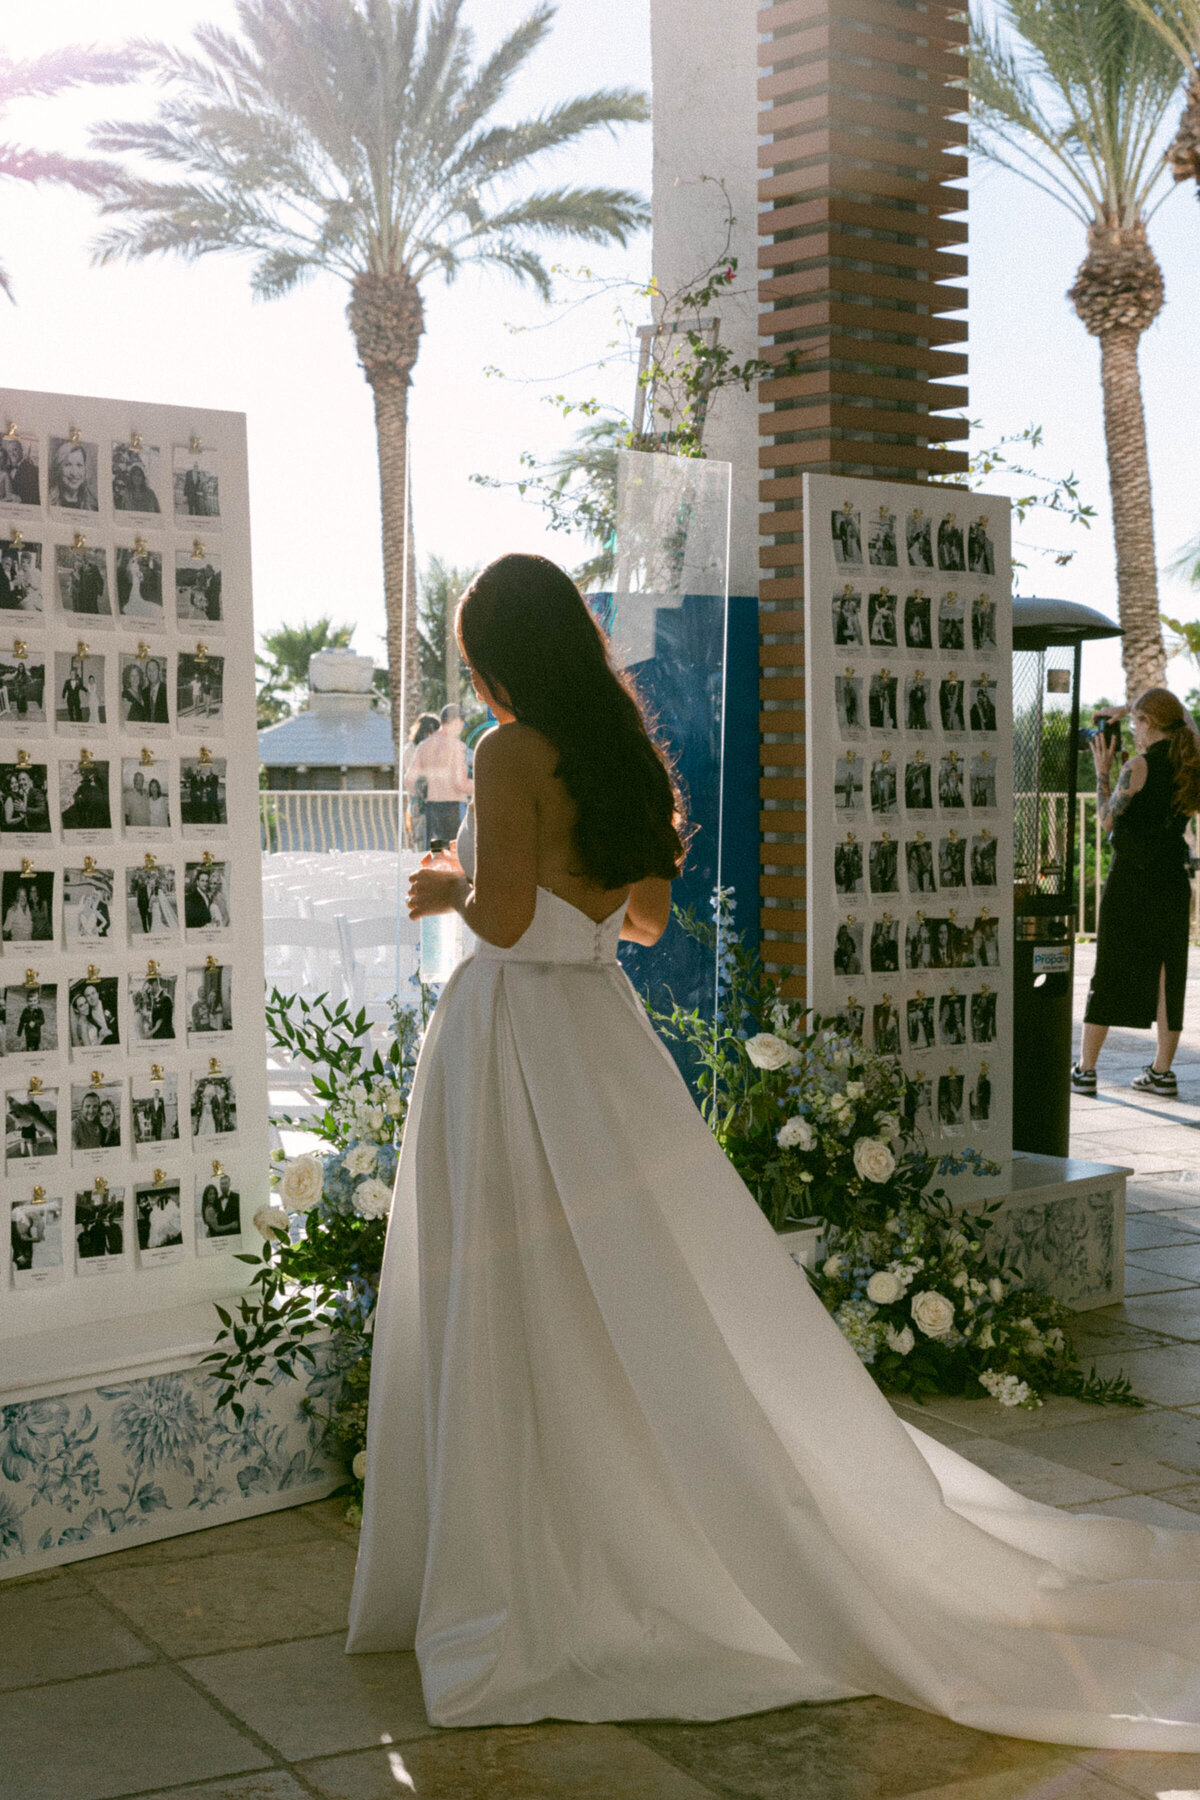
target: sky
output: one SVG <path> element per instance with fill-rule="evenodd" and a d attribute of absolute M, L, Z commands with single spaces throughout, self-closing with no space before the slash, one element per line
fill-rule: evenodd
<path fill-rule="evenodd" d="M 246 263 L 234 256 L 94 268 L 87 251 L 97 223 L 93 203 L 63 191 L 0 186 L 0 252 L 15 286 L 17 305 L 0 302 L 0 367 L 11 386 L 245 411 L 248 421 L 257 628 L 324 614 L 357 622 L 356 647 L 383 658 L 377 469 L 370 398 L 344 321 L 345 285 L 325 276 L 288 298 L 263 304 L 250 298 Z M 568 440 L 576 424 L 549 401 L 557 392 L 631 407 L 633 371 L 615 355 L 613 293 L 553 311 L 500 275 L 465 272 L 451 288 L 433 283 L 411 402 L 416 550 L 468 568 L 514 548 L 580 561 L 586 547 L 547 530 L 543 513 L 510 490 L 492 492 L 470 482 L 473 473 L 514 480 L 522 450 L 545 457 Z M 1085 248 L 1080 224 L 1015 176 L 981 165 L 970 176 L 970 417 L 981 421 L 980 443 L 1039 423 L 1046 439 L 1036 465 L 1051 476 L 1072 471 L 1098 516 L 1090 531 L 1067 531 L 1062 520 L 1030 520 L 1016 538 L 1076 550 L 1064 569 L 1025 550 L 1020 588 L 1116 610 L 1097 351 L 1064 296 Z M 1191 190 L 1170 190 L 1150 233 L 1166 277 L 1167 307 L 1143 341 L 1142 366 L 1161 564 L 1200 530 L 1196 403 L 1200 387 L 1200 337 L 1193 312 L 1200 294 L 1200 209 Z M 601 86 L 650 87 L 649 0 L 561 0 L 553 32 L 512 88 L 509 117 L 532 112 L 569 94 Z M 39 0 L 38 6 L 7 10 L 2 46 L 9 55 L 152 35 L 183 43 L 201 20 L 234 26 L 234 0 Z M 21 104 L 5 120 L 4 137 L 67 150 L 83 148 L 88 120 L 147 111 L 151 97 L 117 87 Z M 592 137 L 538 170 L 537 180 L 617 184 L 649 192 L 651 137 L 648 125 Z M 649 233 L 624 251 L 555 247 L 553 259 L 632 289 L 650 274 Z M 526 14 L 527 0 L 467 0 L 482 53 Z M 1085 650 L 1086 696 L 1122 696 L 1119 651 L 1097 644 Z M 1177 616 L 1200 616 L 1200 594 L 1165 578 L 1162 607 Z M 1182 658 L 1171 664 L 1170 683 L 1184 694 L 1200 677 Z M 573 300 L 588 284 L 570 278 L 562 289 Z"/>

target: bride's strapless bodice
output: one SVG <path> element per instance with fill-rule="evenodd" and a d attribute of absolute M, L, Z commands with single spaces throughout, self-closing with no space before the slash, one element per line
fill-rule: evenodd
<path fill-rule="evenodd" d="M 519 940 L 509 948 L 502 948 L 476 938 L 474 956 L 485 960 L 590 965 L 614 964 L 625 911 L 624 903 L 599 924 L 569 902 L 545 887 L 538 887 L 534 918 Z M 469 878 L 474 877 L 474 808 L 469 806 L 457 837 L 457 851 L 462 868 Z"/>

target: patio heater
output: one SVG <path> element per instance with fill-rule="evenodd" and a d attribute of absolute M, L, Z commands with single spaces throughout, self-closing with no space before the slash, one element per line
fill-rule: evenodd
<path fill-rule="evenodd" d="M 1069 1155 L 1078 747 L 1082 642 L 1121 635 L 1120 627 L 1102 613 L 1081 604 L 1038 597 L 1013 597 L 1014 840 L 1013 1149 L 1062 1157 Z"/>

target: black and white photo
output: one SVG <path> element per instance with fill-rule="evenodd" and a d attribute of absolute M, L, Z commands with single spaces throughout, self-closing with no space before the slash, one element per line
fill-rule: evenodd
<path fill-rule="evenodd" d="M 215 450 L 175 446 L 173 454 L 173 488 L 175 517 L 180 520 L 217 520 L 220 516 L 219 474 L 219 456 Z"/>
<path fill-rule="evenodd" d="M 184 902 L 185 929 L 188 934 L 214 934 L 228 931 L 231 924 L 229 885 L 229 863 L 214 861 L 185 864 Z"/>
<path fill-rule="evenodd" d="M 929 920 L 929 967 L 942 970 L 956 967 L 954 940 L 956 929 L 955 922 L 946 917 L 938 917 Z"/>
<path fill-rule="evenodd" d="M 970 1013 L 971 1025 L 971 1039 L 974 1044 L 989 1044 L 996 1041 L 997 992 L 985 987 L 971 995 Z"/>
<path fill-rule="evenodd" d="M 93 1187 L 77 1191 L 75 1199 L 75 1232 L 77 1264 L 80 1274 L 99 1274 L 111 1271 L 123 1266 L 125 1245 L 125 1191 L 123 1186 Z"/>
<path fill-rule="evenodd" d="M 999 918 L 985 913 L 976 918 L 973 929 L 974 965 L 980 968 L 996 968 L 1000 967 Z"/>
<path fill-rule="evenodd" d="M 98 867 L 93 859 L 87 858 L 83 867 L 67 867 L 63 873 L 63 929 L 64 941 L 68 948 L 77 944 L 87 946 L 109 942 L 113 935 L 114 870 Z"/>
<path fill-rule="evenodd" d="M 851 995 L 840 1008 L 837 1014 L 837 1028 L 840 1034 L 861 1043 L 866 1009 Z"/>
<path fill-rule="evenodd" d="M 885 999 L 873 1005 L 873 1041 L 876 1052 L 883 1055 L 899 1055 L 901 1050 L 899 1013 L 896 1007 L 890 1000 Z"/>
<path fill-rule="evenodd" d="M 997 729 L 997 714 L 995 700 L 995 682 L 985 676 L 971 680 L 970 688 L 970 725 L 972 733 L 995 733 Z"/>
<path fill-rule="evenodd" d="M 913 675 L 906 678 L 904 691 L 905 719 L 905 730 L 911 732 L 926 732 L 931 730 L 931 681 L 918 671 Z"/>
<path fill-rule="evenodd" d="M 971 885 L 976 888 L 993 889 L 997 886 L 997 839 L 989 833 L 984 832 L 971 840 Z"/>
<path fill-rule="evenodd" d="M 48 1197 L 21 1199 L 14 1195 L 10 1204 L 10 1238 L 13 1286 L 17 1288 L 51 1284 L 61 1280 L 63 1267 L 62 1223 L 62 1197 Z"/>
<path fill-rule="evenodd" d="M 58 1115 L 59 1090 L 53 1087 L 44 1089 L 32 1083 L 7 1093 L 5 1111 L 5 1149 L 6 1165 L 10 1175 L 38 1160 L 57 1157 L 59 1150 Z"/>
<path fill-rule="evenodd" d="M 181 728 L 197 729 L 219 724 L 223 717 L 223 656 L 194 652 L 181 652 L 178 657 L 176 690 L 177 722 Z"/>
<path fill-rule="evenodd" d="M 899 892 L 899 845 L 897 840 L 886 835 L 871 842 L 869 850 L 869 880 L 871 894 L 894 894 Z"/>
<path fill-rule="evenodd" d="M 94 1050 L 116 1048 L 120 1042 L 119 981 L 116 976 L 90 976 L 70 982 L 68 989 L 68 1036 L 72 1050 L 80 1053 L 79 1060 L 86 1060 L 86 1054 Z"/>
<path fill-rule="evenodd" d="M 971 1120 L 980 1123 L 988 1122 L 991 1116 L 992 1086 L 988 1064 L 984 1063 L 979 1066 L 977 1075 L 969 1096 L 969 1115 Z"/>
<path fill-rule="evenodd" d="M 910 970 L 929 969 L 932 965 L 932 927 L 930 919 L 917 915 L 907 920 L 905 932 L 905 967 Z"/>
<path fill-rule="evenodd" d="M 76 735 L 103 735 L 107 724 L 105 656 L 60 650 L 54 653 L 54 712 L 56 724 Z"/>
<path fill-rule="evenodd" d="M 954 572 L 965 570 L 965 561 L 962 528 L 955 515 L 951 514 L 940 519 L 937 534 L 937 565 L 940 571 Z"/>
<path fill-rule="evenodd" d="M 831 530 L 834 559 L 838 566 L 862 564 L 862 555 L 860 514 L 852 505 L 831 512 Z"/>
<path fill-rule="evenodd" d="M 834 784 L 835 806 L 841 812 L 862 811 L 864 787 L 862 761 L 852 750 L 837 758 Z"/>
<path fill-rule="evenodd" d="M 962 596 L 952 591 L 941 596 L 938 605 L 938 645 L 942 651 L 963 651 L 965 647 L 965 602 Z"/>
<path fill-rule="evenodd" d="M 46 764 L 18 761 L 14 763 L 0 763 L 0 832 L 20 836 L 44 836 L 50 833 L 51 825 L 48 796 L 48 773 Z"/>
<path fill-rule="evenodd" d="M 965 683 L 959 678 L 951 676 L 942 680 L 940 684 L 939 703 L 942 731 L 947 734 L 965 734 L 964 702 L 965 698 Z"/>
<path fill-rule="evenodd" d="M 899 922 L 885 915 L 872 923 L 870 939 L 870 968 L 873 973 L 890 973 L 899 970 Z"/>
<path fill-rule="evenodd" d="M 0 879 L 0 934 L 5 945 L 20 946 L 53 941 L 54 933 L 54 871 L 43 870 L 26 873 L 20 869 L 4 871 Z"/>
<path fill-rule="evenodd" d="M 72 1149 L 76 1157 L 119 1150 L 122 1144 L 122 1083 L 115 1079 L 71 1085 L 71 1133 Z"/>
<path fill-rule="evenodd" d="M 913 509 L 906 517 L 906 549 L 909 566 L 929 569 L 934 567 L 932 540 L 932 521 L 929 515 L 918 509 Z"/>
<path fill-rule="evenodd" d="M 931 812 L 933 808 L 932 766 L 925 758 L 922 752 L 918 751 L 907 762 L 905 768 L 905 807 L 908 812 Z"/>
<path fill-rule="evenodd" d="M 40 543 L 23 540 L 20 545 L 11 542 L 0 547 L 0 609 L 29 614 L 43 615 L 45 608 L 43 585 L 43 551 Z"/>
<path fill-rule="evenodd" d="M 997 803 L 996 770 L 996 760 L 989 752 L 985 751 L 971 758 L 970 773 L 970 799 L 972 808 L 979 810 L 995 810 Z"/>
<path fill-rule="evenodd" d="M 233 1024 L 232 995 L 233 967 L 229 964 L 220 964 L 211 957 L 202 968 L 187 969 L 185 996 L 187 1033 L 204 1040 L 231 1032 Z M 853 846 L 859 850 L 859 888 L 846 891 L 861 891 L 861 846 Z"/>
<path fill-rule="evenodd" d="M 904 645 L 910 649 L 932 649 L 931 597 L 919 592 L 912 592 L 906 596 L 904 608 Z"/>
<path fill-rule="evenodd" d="M 897 704 L 897 678 L 884 670 L 871 675 L 869 690 L 869 724 L 873 731 L 896 731 L 898 727 Z"/>
<path fill-rule="evenodd" d="M 81 752 L 80 760 L 59 761 L 59 790 L 62 832 L 99 833 L 110 831 L 112 822 L 109 792 L 109 762 L 94 759 Z"/>
<path fill-rule="evenodd" d="M 122 618 L 139 624 L 160 625 L 164 623 L 163 586 L 163 561 L 161 552 L 118 546 L 115 553 L 115 575 L 118 612 Z"/>
<path fill-rule="evenodd" d="M 940 760 L 938 779 L 938 803 L 942 809 L 952 811 L 965 810 L 965 802 L 962 761 L 952 752 Z"/>
<path fill-rule="evenodd" d="M 897 624 L 896 620 L 897 596 L 884 588 L 868 595 L 868 642 L 875 647 L 892 648 L 897 647 Z"/>
<path fill-rule="evenodd" d="M 868 524 L 868 562 L 876 566 L 896 567 L 898 559 L 895 515 L 882 506 Z"/>
<path fill-rule="evenodd" d="M 863 643 L 861 613 L 862 595 L 846 587 L 840 594 L 834 595 L 832 602 L 833 641 L 836 646 L 859 646 Z"/>
<path fill-rule="evenodd" d="M 835 976 L 857 976 L 863 974 L 863 923 L 858 920 L 845 920 L 839 923 L 835 938 L 833 961 Z"/>
<path fill-rule="evenodd" d="M 140 1266 L 154 1266 L 180 1259 L 184 1253 L 183 1226 L 181 1208 L 181 1186 L 179 1178 L 169 1176 L 162 1181 L 135 1185 L 133 1191 L 135 1228 Z"/>
<path fill-rule="evenodd" d="M 937 1091 L 938 1122 L 943 1132 L 956 1130 L 962 1126 L 964 1077 L 954 1071 L 938 1076 Z"/>
<path fill-rule="evenodd" d="M 835 695 L 835 707 L 841 736 L 862 735 L 865 727 L 863 712 L 862 679 L 848 674 L 835 677 L 834 685 Z"/>
<path fill-rule="evenodd" d="M 120 715 L 123 723 L 146 727 L 167 727 L 171 719 L 166 657 L 122 653 L 119 664 L 120 698 Z"/>
<path fill-rule="evenodd" d="M 214 1138 L 231 1134 L 237 1131 L 237 1114 L 235 1086 L 233 1076 L 228 1074 L 205 1073 L 192 1075 L 191 1116 L 193 1138 Z"/>
<path fill-rule="evenodd" d="M 232 1177 L 218 1165 L 218 1170 L 197 1174 L 195 1189 L 195 1237 L 197 1253 L 201 1255 L 212 1254 L 234 1247 L 241 1234 L 241 1198 Z"/>
<path fill-rule="evenodd" d="M 132 1138 L 135 1149 L 145 1146 L 157 1146 L 179 1140 L 179 1093 L 177 1076 L 162 1069 L 161 1065 L 152 1065 L 150 1073 L 135 1073 L 131 1079 Z"/>
<path fill-rule="evenodd" d="M 55 570 L 61 609 L 69 614 L 90 619 L 111 618 L 112 610 L 108 583 L 107 554 L 103 548 L 76 548 L 60 544 L 55 547 Z"/>
<path fill-rule="evenodd" d="M 966 854 L 966 841 L 953 832 L 940 839 L 938 850 L 939 884 L 942 889 L 953 890 L 965 888 Z"/>
<path fill-rule="evenodd" d="M 877 816 L 895 816 L 898 811 L 897 780 L 897 769 L 888 752 L 883 752 L 880 758 L 872 763 L 870 778 L 870 805 L 872 813 Z"/>
<path fill-rule="evenodd" d="M 997 648 L 996 631 L 996 602 L 989 593 L 980 593 L 973 599 L 971 613 L 973 646 L 976 652 L 985 655 Z"/>
<path fill-rule="evenodd" d="M 956 1047 L 966 1043 L 966 994 L 951 992 L 938 996 L 938 1021 L 939 1041 L 943 1046 Z"/>
<path fill-rule="evenodd" d="M 123 758 L 121 765 L 121 789 L 122 821 L 128 833 L 153 835 L 167 832 L 171 826 L 170 805 L 170 784 L 167 764 L 161 760 L 145 761 L 141 758 Z"/>
<path fill-rule="evenodd" d="M 112 443 L 111 467 L 113 508 L 118 512 L 138 514 L 150 518 L 162 513 L 162 484 L 163 476 L 160 448 L 126 441 Z"/>
<path fill-rule="evenodd" d="M 58 989 L 55 983 L 5 986 L 4 993 L 3 1051 L 6 1057 L 40 1055 L 58 1050 Z"/>
<path fill-rule="evenodd" d="M 919 994 L 908 999 L 906 1007 L 906 1028 L 908 1049 L 921 1052 L 934 1046 L 934 1000 L 931 995 Z"/>
<path fill-rule="evenodd" d="M 41 507 L 40 450 L 38 438 L 9 431 L 0 440 L 0 506 L 7 508 L 26 507 Z"/>
<path fill-rule="evenodd" d="M 80 441 L 73 434 L 66 438 L 51 436 L 49 440 L 48 502 L 52 508 L 75 513 L 96 513 L 99 507 L 98 448 L 97 444 Z"/>
<path fill-rule="evenodd" d="M 987 516 L 980 516 L 969 523 L 967 545 L 967 567 L 970 572 L 987 576 L 994 575 L 994 545 L 988 530 Z"/>
<path fill-rule="evenodd" d="M 177 938 L 179 926 L 175 868 L 169 865 L 160 866 L 152 856 L 148 862 L 126 870 L 126 914 L 130 941 Z"/>
<path fill-rule="evenodd" d="M 863 846 L 852 838 L 834 845 L 834 866 L 835 886 L 838 894 L 849 895 L 864 893 Z"/>
<path fill-rule="evenodd" d="M 177 975 L 164 973 L 132 974 L 128 977 L 132 1044 L 136 1045 L 149 1042 L 174 1041 L 176 1034 L 176 1001 Z"/>
<path fill-rule="evenodd" d="M 226 774 L 227 766 L 225 758 L 206 757 L 202 754 L 200 758 L 184 757 L 180 764 L 180 818 L 183 826 L 202 827 L 225 826 L 228 822 Z M 837 683 L 846 679 L 839 677 Z"/>
<path fill-rule="evenodd" d="M 22 732 L 24 727 L 45 725 L 46 716 L 45 696 L 46 668 L 44 653 L 25 650 L 24 654 L 0 652 L 0 729 Z"/>
<path fill-rule="evenodd" d="M 201 559 L 186 551 L 176 551 L 176 614 L 181 625 L 205 626 L 219 624 L 223 619 L 221 561 L 219 556 L 207 552 Z"/>
<path fill-rule="evenodd" d="M 906 867 L 909 892 L 915 894 L 936 892 L 932 843 L 922 837 L 908 840 L 906 847 Z"/>

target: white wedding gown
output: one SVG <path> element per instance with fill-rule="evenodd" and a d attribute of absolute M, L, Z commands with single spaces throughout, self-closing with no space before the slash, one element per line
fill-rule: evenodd
<path fill-rule="evenodd" d="M 375 1331 L 365 1505 L 348 1650 L 416 1649 L 430 1721 L 443 1726 L 652 1717 L 715 1719 L 793 1703 L 877 1693 L 987 1731 L 1076 1745 L 1200 1752 L 1200 1534 L 1061 1512 L 1021 1497 L 932 1439 L 898 1421 L 715 1143 L 615 959 L 621 913 L 601 925 L 544 889 L 531 926 L 511 950 L 480 944 L 443 990 L 419 1061 L 391 1215 Z M 459 851 L 470 867 L 469 821 Z"/>

